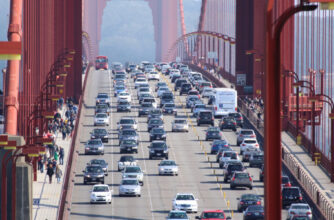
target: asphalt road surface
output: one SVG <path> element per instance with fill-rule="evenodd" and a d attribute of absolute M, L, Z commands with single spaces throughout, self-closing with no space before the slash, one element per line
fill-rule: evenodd
<path fill-rule="evenodd" d="M 111 72 L 102 70 L 90 72 L 85 93 L 85 104 L 81 116 L 80 130 L 78 147 L 79 155 L 75 168 L 76 172 L 75 183 L 72 199 L 70 219 L 127 219 L 131 220 L 140 219 L 165 219 L 172 206 L 172 201 L 176 193 L 193 193 L 198 200 L 199 208 L 198 214 L 188 214 L 192 220 L 202 211 L 210 209 L 221 209 L 233 219 L 243 219 L 242 214 L 237 212 L 237 198 L 246 193 L 255 193 L 263 196 L 263 183 L 259 182 L 259 168 L 249 168 L 246 162 L 247 169 L 253 177 L 254 182 L 253 189 L 240 188 L 231 190 L 229 184 L 223 183 L 222 169 L 215 162 L 215 155 L 209 155 L 211 141 L 204 141 L 206 126 L 196 126 L 195 119 L 191 117 L 190 110 L 182 108 L 185 104 L 185 96 L 180 97 L 176 93 L 176 104 L 179 118 L 188 118 L 190 124 L 189 133 L 171 133 L 171 126 L 174 116 L 164 116 L 164 125 L 167 132 L 167 144 L 171 147 L 169 153 L 169 159 L 175 160 L 179 167 L 179 176 L 158 176 L 158 169 L 159 159 L 153 160 L 148 159 L 149 136 L 147 130 L 146 117 L 137 118 L 139 128 L 140 142 L 138 154 L 134 154 L 141 168 L 145 170 L 144 183 L 141 197 L 118 197 L 118 189 L 121 178 L 121 173 L 117 171 L 117 162 L 120 157 L 117 135 L 117 123 L 122 116 L 138 117 L 138 105 L 137 95 L 132 79 L 128 78 L 128 88 L 132 95 L 132 111 L 128 113 L 116 113 L 116 100 L 113 96 L 112 76 Z M 98 92 L 108 92 L 112 98 L 111 126 L 107 129 L 111 132 L 109 141 L 105 146 L 105 152 L 104 156 L 84 155 L 84 144 L 90 137 L 90 133 L 93 129 L 95 99 Z M 104 158 L 109 164 L 109 175 L 105 177 L 105 181 L 113 190 L 112 204 L 90 204 L 90 191 L 93 185 L 84 185 L 82 171 L 90 160 L 95 158 Z M 224 131 L 223 136 L 238 153 L 239 151 L 236 142 L 236 134 L 232 131 Z M 153 91 L 156 82 L 150 82 Z M 161 77 L 161 80 L 169 80 L 165 77 Z M 283 216 L 287 216 L 285 210 Z"/>

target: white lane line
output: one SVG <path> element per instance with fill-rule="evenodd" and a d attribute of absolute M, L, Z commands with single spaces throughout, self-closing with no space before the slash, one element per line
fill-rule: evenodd
<path fill-rule="evenodd" d="M 111 183 L 114 184 L 114 172 L 113 168 L 114 160 L 114 140 L 112 137 L 111 142 L 111 147 L 112 151 L 111 156 L 111 165 L 110 170 L 111 168 Z M 108 70 L 109 92 L 111 93 L 109 94 L 111 103 L 110 103 L 112 106 L 112 84 L 110 70 Z M 109 133 L 109 130 L 111 130 L 114 123 L 114 117 L 112 115 L 112 110 L 110 110 L 111 112 L 110 111 L 111 120 L 109 117 L 110 123 L 109 128 L 107 132 Z M 113 213 L 114 200 L 112 195 L 111 214 L 112 213 Z M 113 184 L 111 188 L 112 189 L 112 193 L 113 195 Z"/>

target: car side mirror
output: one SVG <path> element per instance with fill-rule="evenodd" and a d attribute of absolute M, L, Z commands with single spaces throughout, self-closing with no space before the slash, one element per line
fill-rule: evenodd
<path fill-rule="evenodd" d="M 85 164 L 88 166 L 90 166 L 90 163 Z"/>
<path fill-rule="evenodd" d="M 150 146 L 147 146 L 147 148 L 150 148 Z"/>
<path fill-rule="evenodd" d="M 82 170 L 82 172 L 85 172 L 85 170 Z"/>

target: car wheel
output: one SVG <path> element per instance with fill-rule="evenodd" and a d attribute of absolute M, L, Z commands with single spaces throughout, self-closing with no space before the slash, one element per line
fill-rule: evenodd
<path fill-rule="evenodd" d="M 141 194 L 139 194 L 138 197 L 141 197 Z"/>
<path fill-rule="evenodd" d="M 152 158 L 151 154 L 149 157 L 150 161 Z"/>
<path fill-rule="evenodd" d="M 235 128 L 232 130 L 235 132 L 238 130 Z"/>
<path fill-rule="evenodd" d="M 197 126 L 200 126 L 200 123 L 197 123 Z"/>
<path fill-rule="evenodd" d="M 231 185 L 230 188 L 230 189 L 234 189 L 235 187 Z"/>
<path fill-rule="evenodd" d="M 243 151 L 240 151 L 240 155 L 243 155 Z"/>
<path fill-rule="evenodd" d="M 135 150 L 135 153 L 138 153 L 138 150 Z"/>
<path fill-rule="evenodd" d="M 85 185 L 87 185 L 87 182 L 85 181 L 82 183 Z"/>
<path fill-rule="evenodd" d="M 224 183 L 227 183 L 227 178 L 224 178 Z"/>
<path fill-rule="evenodd" d="M 144 186 L 144 182 L 141 182 L 141 186 Z"/>
<path fill-rule="evenodd" d="M 111 204 L 111 201 L 108 203 Z"/>
<path fill-rule="evenodd" d="M 101 180 L 101 184 L 104 184 L 104 179 L 102 182 Z"/>
<path fill-rule="evenodd" d="M 166 156 L 165 159 L 168 160 L 168 156 Z"/>
<path fill-rule="evenodd" d="M 108 176 L 108 173 L 106 173 L 105 176 Z M 107 172 L 108 172 L 108 171 L 107 170 Z"/>
<path fill-rule="evenodd" d="M 260 178 L 260 182 L 263 182 L 263 178 Z"/>
<path fill-rule="evenodd" d="M 251 186 L 249 188 L 251 191 L 253 187 Z"/>

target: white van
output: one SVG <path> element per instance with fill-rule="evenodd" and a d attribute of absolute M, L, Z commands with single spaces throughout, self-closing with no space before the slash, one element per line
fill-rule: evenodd
<path fill-rule="evenodd" d="M 235 89 L 227 88 L 215 88 L 215 93 L 213 102 L 214 116 L 216 117 L 220 117 L 230 114 L 228 113 L 233 113 L 237 111 L 237 92 Z"/>

